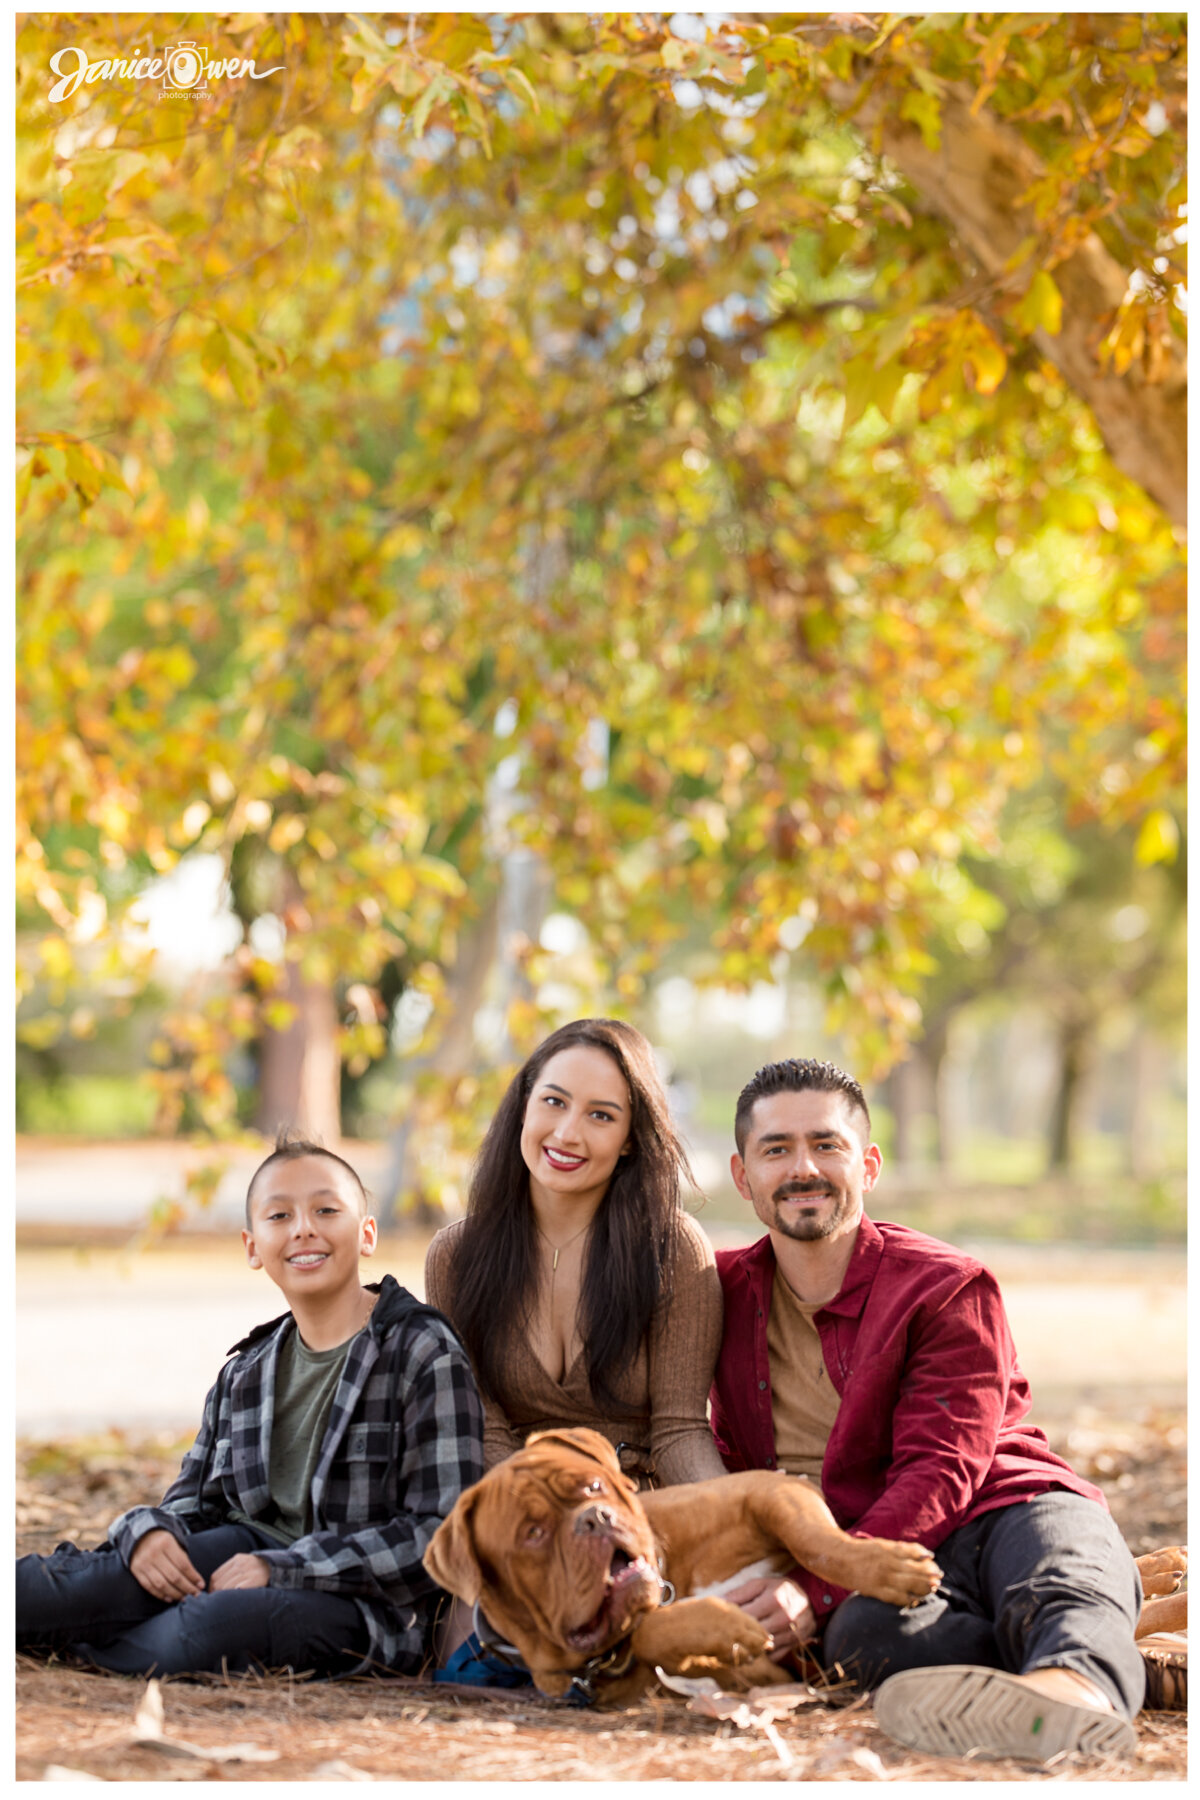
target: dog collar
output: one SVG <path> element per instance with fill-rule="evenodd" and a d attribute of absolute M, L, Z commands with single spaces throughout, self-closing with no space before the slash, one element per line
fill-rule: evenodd
<path fill-rule="evenodd" d="M 484 1655 L 493 1656 L 510 1666 L 523 1670 L 527 1668 L 518 1648 L 514 1645 L 503 1643 L 496 1639 L 481 1610 L 480 1602 L 476 1600 L 473 1612 L 473 1629 Z"/>
<path fill-rule="evenodd" d="M 568 1695 L 585 1704 L 594 1704 L 597 1697 L 597 1686 L 607 1681 L 619 1679 L 628 1673 L 635 1660 L 631 1632 L 603 1653 L 589 1659 L 581 1669 L 572 1673 Z"/>

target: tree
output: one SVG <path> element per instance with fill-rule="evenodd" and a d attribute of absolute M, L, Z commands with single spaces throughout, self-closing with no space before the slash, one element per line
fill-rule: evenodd
<path fill-rule="evenodd" d="M 987 861 L 970 857 L 947 879 L 946 918 L 929 945 L 933 966 L 922 992 L 923 1019 L 906 1076 L 894 1069 L 890 1086 L 899 1135 L 898 1158 L 907 1161 L 912 1088 L 925 1085 L 933 1101 L 936 1161 L 944 1172 L 952 1161 L 953 1122 L 945 1105 L 943 1072 L 954 1021 L 988 997 L 1034 1007 L 1052 1024 L 1058 1048 L 1058 1078 L 1047 1131 L 1048 1172 L 1070 1172 L 1075 1166 L 1080 1107 L 1105 1025 L 1122 1015 L 1136 1015 L 1140 1025 L 1178 1030 L 1185 1003 L 1178 976 L 1184 962 L 1185 880 L 1174 837 L 1159 830 L 1105 829 L 1093 821 L 1069 823 L 1060 788 L 1045 781 L 1012 801 L 1001 824 L 1001 852 Z M 1144 1111 L 1144 1094 L 1134 1094 L 1134 1115 Z M 1139 1171 L 1135 1137 L 1130 1160 Z"/>
<path fill-rule="evenodd" d="M 19 34 L 22 328 L 21 898 L 45 964 L 176 857 L 202 847 L 257 869 L 237 992 L 163 1034 L 165 1121 L 198 1083 L 210 1127 L 232 1115 L 224 1058 L 234 1041 L 260 1040 L 266 1067 L 312 997 L 313 1031 L 358 1061 L 383 1049 L 380 1008 L 346 1000 L 391 967 L 438 1008 L 460 939 L 492 904 L 485 794 L 498 763 L 520 758 L 516 838 L 545 860 L 559 903 L 583 916 L 619 1003 L 631 1004 L 673 933 L 709 916 L 724 980 L 765 974 L 788 918 L 810 925 L 805 950 L 866 1063 L 881 1067 L 916 1027 L 940 872 L 992 844 L 1006 799 L 1041 770 L 1046 716 L 1060 734 L 1049 753 L 1076 803 L 1114 816 L 1157 817 L 1178 779 L 1183 717 L 1172 665 L 1183 606 L 1179 532 L 1106 454 L 1084 401 L 1135 415 L 1173 386 L 1182 172 L 1179 21 L 1006 15 L 987 34 L 944 17 L 734 20 L 692 42 L 652 15 L 233 16 L 220 32 L 274 78 L 224 79 L 182 107 L 105 74 L 51 105 L 47 62 L 65 40 L 125 55 L 162 36 L 153 14 L 106 17 L 31 16 Z M 973 130 L 1041 159 L 1026 236 L 996 269 L 939 199 L 936 145 Z M 1092 389 L 1077 397 L 1076 311 L 1058 313 L 1081 219 L 1125 273 L 1127 291 L 1094 346 Z M 255 916 L 284 922 L 282 963 L 255 947 Z M 936 167 L 909 155 L 894 119 L 912 121 Z M 592 784 L 596 729 L 608 731 L 604 780 Z M 844 112 L 858 103 L 885 156 Z M 529 582 L 534 547 L 552 574 Z"/>
<path fill-rule="evenodd" d="M 830 89 L 842 106 L 870 126 L 872 138 L 926 204 L 947 222 L 986 304 L 1023 330 L 1087 405 L 1115 463 L 1181 526 L 1186 523 L 1186 374 L 1171 286 L 1185 278 L 1177 253 L 1178 232 L 1159 211 L 1165 188 L 1176 205 L 1186 197 L 1172 153 L 1154 154 L 1170 123 L 1179 126 L 1186 89 L 1181 15 L 1061 16 L 997 15 L 966 22 L 955 15 L 927 15 L 916 22 L 886 20 L 849 79 Z"/>

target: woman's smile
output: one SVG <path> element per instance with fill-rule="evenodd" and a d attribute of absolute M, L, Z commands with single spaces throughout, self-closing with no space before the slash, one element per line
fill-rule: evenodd
<path fill-rule="evenodd" d="M 561 1172 L 572 1172 L 582 1166 L 587 1161 L 585 1157 L 561 1150 L 546 1143 L 543 1147 L 543 1154 L 552 1167 Z"/>

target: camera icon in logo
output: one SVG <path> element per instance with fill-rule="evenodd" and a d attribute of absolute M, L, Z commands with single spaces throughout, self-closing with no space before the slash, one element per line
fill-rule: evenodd
<path fill-rule="evenodd" d="M 189 90 L 208 86 L 203 77 L 208 56 L 208 49 L 187 39 L 174 45 L 165 46 L 163 53 L 165 68 L 163 83 L 164 89 Z"/>

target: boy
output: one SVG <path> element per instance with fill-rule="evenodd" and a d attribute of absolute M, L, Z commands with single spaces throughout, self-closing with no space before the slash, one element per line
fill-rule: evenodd
<path fill-rule="evenodd" d="M 17 1564 L 17 1648 L 72 1651 L 99 1668 L 137 1675 L 289 1668 L 326 1677 L 377 1670 L 418 1671 L 438 1590 L 422 1567 L 422 1552 L 461 1490 L 482 1476 L 482 1411 L 466 1355 L 443 1315 L 415 1300 L 390 1277 L 364 1287 L 357 1265 L 375 1250 L 377 1230 L 360 1180 L 349 1164 L 317 1144 L 283 1135 L 249 1185 L 243 1241 L 250 1267 L 264 1269 L 288 1301 L 289 1313 L 253 1330 L 234 1350 L 207 1397 L 199 1435 L 160 1505 L 135 1507 L 112 1523 L 108 1544 L 92 1552 L 63 1543 L 49 1557 L 27 1556 Z"/>

